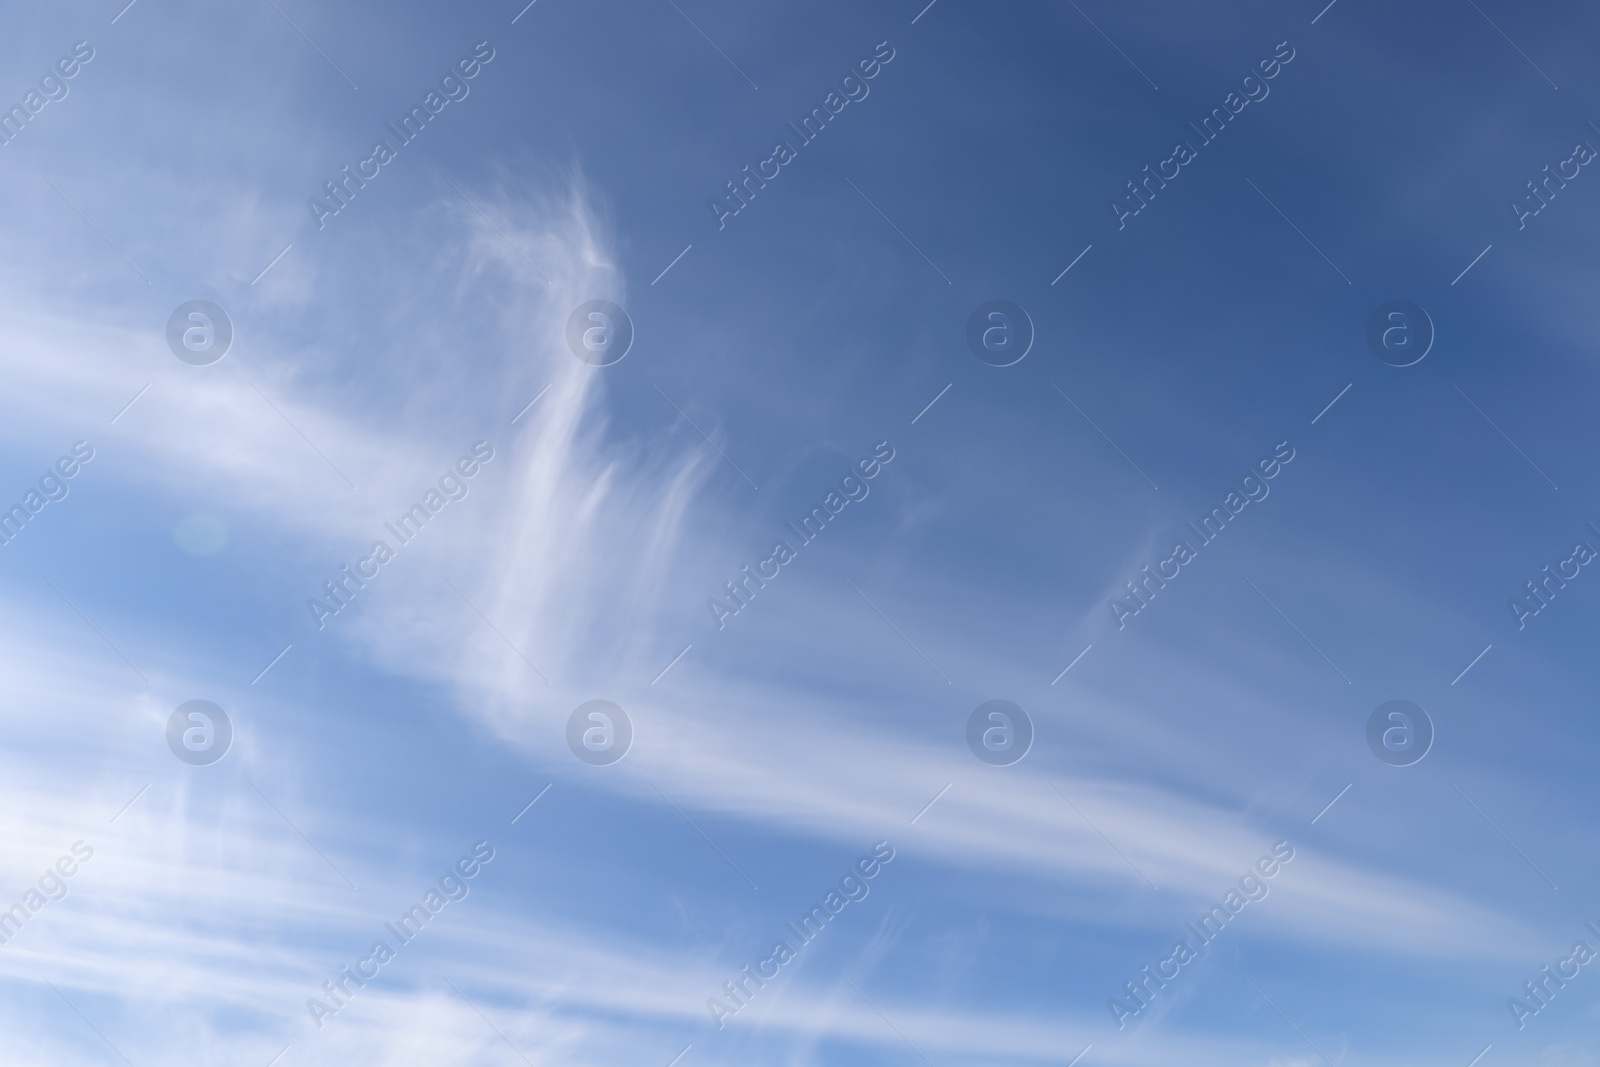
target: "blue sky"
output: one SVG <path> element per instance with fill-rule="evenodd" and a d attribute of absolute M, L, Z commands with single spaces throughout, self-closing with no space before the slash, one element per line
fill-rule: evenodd
<path fill-rule="evenodd" d="M 0 949 L 6 1064 L 957 1065 L 1570 1065 L 1595 1061 L 1600 971 L 1584 965 L 1542 1004 L 1523 988 L 1600 938 L 1590 645 L 1600 608 L 1586 564 L 1521 625 L 1509 602 L 1600 537 L 1589 350 L 1599 180 L 1581 162 L 1522 223 L 1510 205 L 1600 136 L 1593 11 L 1480 2 L 1108 5 L 573 3 L 366 6 L 69 3 L 16 14 L 0 47 L 0 102 L 37 110 L 0 152 L 3 337 L 0 500 L 19 504 L 78 442 L 93 453 L 0 551 L 7 744 L 0 748 L 0 904 L 24 920 Z M 1218 903 L 1276 846 L 1294 855 L 1138 1013 L 1107 1006 Z M 991 367 L 966 347 L 968 316 L 996 298 L 1026 308 L 1036 337 L 1022 362 Z M 1395 368 L 1367 346 L 1368 316 L 1391 299 L 1426 308 L 1437 336 L 1421 362 Z M 1366 744 L 1368 717 L 1397 698 L 1425 708 L 1436 737 L 1420 763 L 1388 766 Z M 991 699 L 1022 706 L 1035 732 L 1025 758 L 994 767 L 967 749 L 967 717 Z M 568 316 L 594 299 L 624 307 L 636 334 L 624 360 L 596 367 L 568 349 Z M 167 347 L 168 316 L 193 299 L 220 305 L 234 328 L 226 356 L 196 367 Z M 634 735 L 624 759 L 595 766 L 568 747 L 568 717 L 592 699 L 624 708 Z M 167 741 L 173 710 L 194 699 L 222 707 L 234 734 L 220 761 L 187 763 Z M 789 929 L 877 846 L 894 854 L 803 949 Z M 476 847 L 493 853 L 407 944 L 387 930 Z M 306 603 L 383 538 L 394 553 L 321 627 Z M 722 626 L 707 603 L 783 539 L 795 554 Z M 783 139 L 795 156 L 722 225 L 709 203 Z M 808 545 L 789 529 L 872 455 L 891 456 Z M 1183 141 L 1195 156 L 1122 227 L 1111 203 Z M 800 951 L 730 1016 L 707 1006 L 781 940 Z M 330 218 L 307 203 L 384 139 L 395 152 Z M 411 542 L 387 530 L 476 448 L 479 461 Z M 1131 618 L 1109 606 L 1182 540 L 1194 556 Z M 1277 470 L 1207 545 L 1189 528 L 1275 454 Z M 382 939 L 395 955 L 350 997 L 324 991 Z M 837 92 L 854 96 L 809 144 L 788 128 Z M 1234 92 L 1255 95 L 1209 144 L 1194 128 Z M 387 129 L 434 91 L 433 115 L 409 145 Z"/>

